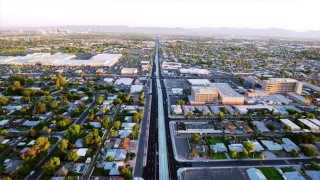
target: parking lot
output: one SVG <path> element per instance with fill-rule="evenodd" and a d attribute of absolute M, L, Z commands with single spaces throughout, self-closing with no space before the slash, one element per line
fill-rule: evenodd
<path fill-rule="evenodd" d="M 182 173 L 182 179 L 185 180 L 245 180 L 245 179 L 240 170 L 238 169 L 240 168 L 225 168 L 223 169 L 190 169 L 183 172 Z"/>

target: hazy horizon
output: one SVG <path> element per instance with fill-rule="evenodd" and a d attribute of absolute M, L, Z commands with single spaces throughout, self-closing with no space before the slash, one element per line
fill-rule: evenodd
<path fill-rule="evenodd" d="M 320 12 L 318 9 L 320 6 L 320 0 L 278 0 L 246 0 L 239 2 L 235 0 L 201 0 L 197 1 L 185 0 L 170 1 L 168 0 L 140 0 L 136 1 L 122 0 L 113 1 L 111 0 L 69 0 L 67 1 L 59 0 L 47 2 L 36 0 L 25 1 L 21 0 L 2 0 L 0 3 L 0 27 L 40 27 L 63 26 L 118 26 L 141 27 L 153 27 L 186 28 L 184 29 L 209 27 L 214 28 L 240 28 L 263 29 L 277 28 L 301 32 L 313 30 L 320 31 L 320 23 L 316 17 L 320 17 Z"/>

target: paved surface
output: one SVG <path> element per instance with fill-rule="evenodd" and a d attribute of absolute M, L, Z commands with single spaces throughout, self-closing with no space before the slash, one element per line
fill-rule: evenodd
<path fill-rule="evenodd" d="M 184 171 L 181 174 L 183 180 L 245 180 L 245 179 L 240 170 L 238 169 L 240 168 L 229 168 L 225 169 L 192 169 Z"/>
<path fill-rule="evenodd" d="M 154 65 L 152 68 L 152 77 L 151 75 L 152 81 L 152 92 L 151 109 L 151 113 L 149 127 L 148 147 L 147 150 L 147 160 L 146 165 L 143 170 L 143 175 L 142 177 L 146 180 L 154 180 L 159 179 L 159 175 L 158 170 L 159 169 L 157 151 L 158 132 L 157 119 L 158 113 L 157 115 L 158 107 L 158 103 L 157 105 L 158 100 L 156 90 L 156 85 L 155 74 L 156 70 L 155 63 L 153 63 Z"/>

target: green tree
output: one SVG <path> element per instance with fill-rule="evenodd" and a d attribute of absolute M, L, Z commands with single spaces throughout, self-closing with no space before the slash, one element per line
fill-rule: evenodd
<path fill-rule="evenodd" d="M 56 167 L 60 165 L 60 158 L 58 157 L 51 157 L 50 160 L 45 163 L 43 167 L 42 167 L 44 171 L 43 170 L 44 174 L 49 175 L 50 175 L 54 174 Z"/>
<path fill-rule="evenodd" d="M 37 137 L 38 135 L 38 131 L 36 129 L 32 128 L 31 128 L 28 133 L 29 136 L 32 137 Z"/>
<path fill-rule="evenodd" d="M 249 153 L 254 153 L 255 152 L 255 148 L 254 143 L 250 141 L 247 141 L 243 143 L 244 148 L 246 148 L 247 149 Z M 254 157 L 254 154 L 253 155 Z"/>
<path fill-rule="evenodd" d="M 58 148 L 61 152 L 66 153 L 67 150 L 69 145 L 69 141 L 67 139 L 63 139 L 58 145 Z"/>
<path fill-rule="evenodd" d="M 218 118 L 221 123 L 224 119 L 224 113 L 223 112 L 219 112 L 218 117 Z"/>
<path fill-rule="evenodd" d="M 108 162 L 113 162 L 114 160 L 115 159 L 111 156 L 108 156 L 107 159 Z"/>
<path fill-rule="evenodd" d="M 72 142 L 75 142 L 78 138 L 82 137 L 84 132 L 82 127 L 80 125 L 76 124 L 72 126 L 71 126 L 68 128 L 66 133 L 65 134 L 65 138 Z"/>
<path fill-rule="evenodd" d="M 36 111 L 38 114 L 42 114 L 45 113 L 46 109 L 46 108 L 45 104 L 41 103 L 38 103 L 36 107 Z"/>
<path fill-rule="evenodd" d="M 8 134 L 8 130 L 6 129 L 1 129 L 0 131 L 0 135 L 6 136 Z"/>
<path fill-rule="evenodd" d="M 103 97 L 98 97 L 96 100 L 96 102 L 100 105 L 103 103 L 104 99 Z"/>
<path fill-rule="evenodd" d="M 310 167 L 314 170 L 315 170 L 319 171 L 320 169 L 320 164 L 317 163 L 313 161 L 310 162 Z"/>
<path fill-rule="evenodd" d="M 193 134 L 190 139 L 190 142 L 193 144 L 197 144 L 199 142 L 200 136 L 199 134 Z"/>
<path fill-rule="evenodd" d="M 198 153 L 196 149 L 192 148 L 190 152 L 190 155 L 192 158 L 196 156 Z"/>
<path fill-rule="evenodd" d="M 77 153 L 77 150 L 73 150 L 71 151 L 67 154 L 66 159 L 67 161 L 74 162 L 78 161 L 79 157 Z"/>
<path fill-rule="evenodd" d="M 237 159 L 238 154 L 236 150 L 232 150 L 230 153 L 231 158 L 235 159 L 236 157 Z"/>
<path fill-rule="evenodd" d="M 290 153 L 291 157 L 298 157 L 299 153 L 296 149 L 293 149 Z"/>
<path fill-rule="evenodd" d="M 1 97 L 0 98 L 0 105 L 4 106 L 8 104 L 9 102 L 9 98 L 8 98 L 4 96 L 3 96 Z"/>
<path fill-rule="evenodd" d="M 102 143 L 102 139 L 99 134 L 99 131 L 97 129 L 93 129 L 93 130 L 86 135 L 85 135 L 84 139 L 84 143 L 87 147 L 91 147 L 96 148 Z"/>
<path fill-rule="evenodd" d="M 36 141 L 33 147 L 36 149 L 38 153 L 44 152 L 48 150 L 50 147 L 50 143 L 48 139 L 48 138 L 43 137 L 39 137 Z"/>
<path fill-rule="evenodd" d="M 118 131 L 121 125 L 121 122 L 119 121 L 115 121 L 113 125 L 113 129 L 117 131 Z"/>
<path fill-rule="evenodd" d="M 107 118 L 105 119 L 100 123 L 102 123 L 102 127 L 106 129 L 109 127 L 110 120 L 111 119 Z"/>
<path fill-rule="evenodd" d="M 244 157 L 248 157 L 249 154 L 247 149 L 245 147 L 243 150 L 243 155 Z"/>

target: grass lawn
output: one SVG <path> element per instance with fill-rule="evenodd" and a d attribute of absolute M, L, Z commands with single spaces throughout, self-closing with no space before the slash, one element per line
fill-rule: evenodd
<path fill-rule="evenodd" d="M 294 168 L 290 166 L 291 167 L 283 167 L 279 169 L 281 169 L 283 173 L 288 172 L 292 172 L 296 170 Z"/>
<path fill-rule="evenodd" d="M 58 142 L 59 138 L 55 137 L 50 137 L 50 141 L 49 139 L 51 145 L 54 145 Z"/>
<path fill-rule="evenodd" d="M 216 153 L 215 155 L 215 159 L 227 159 L 227 158 L 224 153 Z"/>
<path fill-rule="evenodd" d="M 208 137 L 205 138 L 207 143 L 210 145 L 215 145 L 217 143 L 222 143 L 222 142 L 221 138 L 217 137 L 212 138 Z"/>
<path fill-rule="evenodd" d="M 283 180 L 283 179 L 280 173 L 273 167 L 262 167 L 260 168 L 259 168 L 268 180 Z"/>
<path fill-rule="evenodd" d="M 95 167 L 93 172 L 92 175 L 93 176 L 107 176 L 107 174 L 106 170 L 102 169 L 104 168 L 99 168 Z"/>
<path fill-rule="evenodd" d="M 21 131 L 28 131 L 30 129 L 26 127 L 19 127 L 17 128 L 16 129 L 16 130 Z"/>

